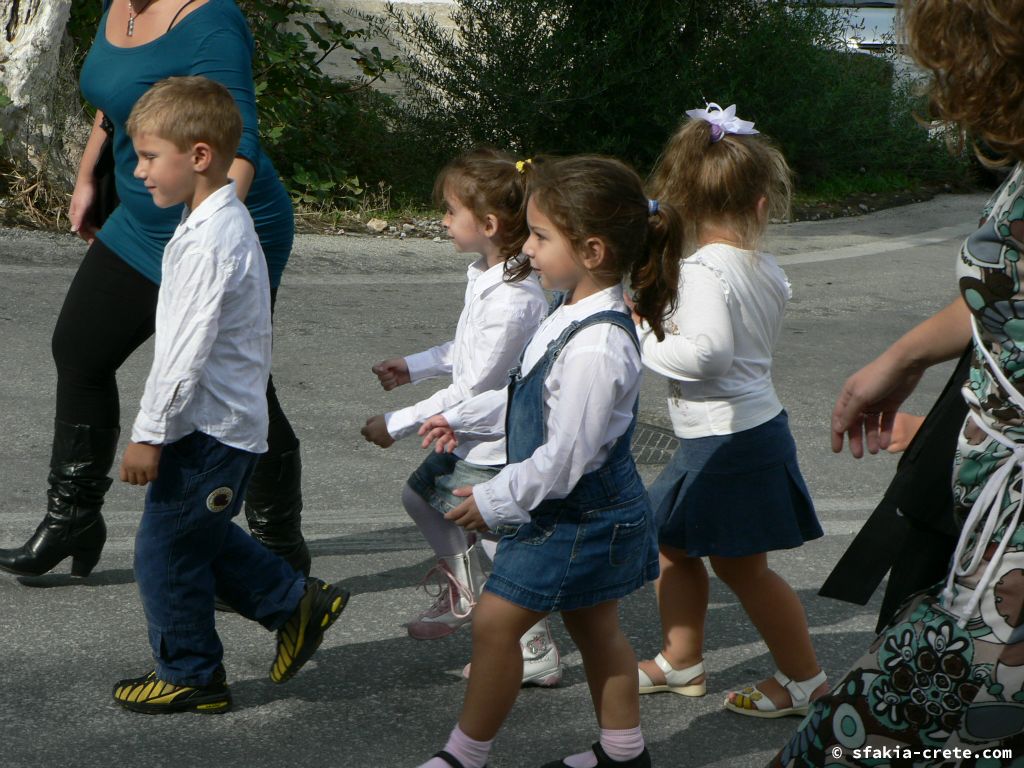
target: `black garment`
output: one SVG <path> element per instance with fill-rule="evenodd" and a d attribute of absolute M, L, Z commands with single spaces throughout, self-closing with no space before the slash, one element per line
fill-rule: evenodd
<path fill-rule="evenodd" d="M 158 286 L 144 277 L 120 258 L 97 238 L 89 248 L 71 284 L 56 324 L 52 340 L 52 351 L 58 372 L 56 418 L 62 422 L 115 429 L 121 423 L 116 372 L 128 357 L 153 334 L 158 293 Z M 297 448 L 298 440 L 280 405 L 272 379 L 268 381 L 267 395 L 270 424 L 268 439 L 270 454 L 275 455 Z M 276 301 L 277 289 L 271 289 L 272 311 Z"/>
<path fill-rule="evenodd" d="M 865 605 L 887 571 L 891 571 L 879 617 L 878 632 L 884 627 L 909 596 L 930 587 L 945 578 L 959 534 L 958 526 L 953 517 L 952 470 L 958 436 L 967 413 L 967 407 L 960 390 L 969 374 L 973 348 L 968 347 L 939 397 L 901 458 L 896 473 L 883 498 L 819 591 L 820 595 Z"/>

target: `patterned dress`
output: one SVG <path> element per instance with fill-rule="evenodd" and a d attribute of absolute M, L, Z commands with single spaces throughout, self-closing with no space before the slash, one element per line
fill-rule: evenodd
<path fill-rule="evenodd" d="M 957 272 L 960 291 L 973 316 L 975 354 L 970 377 L 962 392 L 970 409 L 959 439 L 954 468 L 955 513 L 963 528 L 948 581 L 912 598 L 843 679 L 814 704 L 788 745 L 771 762 L 772 768 L 825 768 L 845 766 L 1024 766 L 1024 525 L 1022 483 L 1024 460 L 1024 267 L 1024 165 L 1018 165 L 987 205 L 981 225 L 962 245 Z M 1015 756 L 978 755 L 992 749 L 1011 751 Z M 976 756 L 959 762 L 967 749 Z M 943 757 L 932 750 L 950 750 Z"/>

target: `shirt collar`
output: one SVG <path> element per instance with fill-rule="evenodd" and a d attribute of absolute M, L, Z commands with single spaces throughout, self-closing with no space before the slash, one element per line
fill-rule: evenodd
<path fill-rule="evenodd" d="M 616 284 L 583 299 L 573 304 L 563 304 L 558 308 L 571 319 L 577 319 L 589 316 L 599 311 L 610 309 L 624 311 L 623 288 L 621 284 Z"/>
<path fill-rule="evenodd" d="M 467 276 L 472 285 L 473 295 L 478 295 L 492 287 L 501 283 L 504 275 L 504 261 L 492 267 L 488 267 L 486 257 L 482 256 L 467 267 Z"/>
<path fill-rule="evenodd" d="M 182 214 L 182 225 L 187 229 L 194 229 L 203 223 L 216 212 L 227 205 L 231 204 L 233 200 L 237 199 L 236 184 L 232 179 L 227 184 L 214 192 L 192 211 L 186 207 Z"/>

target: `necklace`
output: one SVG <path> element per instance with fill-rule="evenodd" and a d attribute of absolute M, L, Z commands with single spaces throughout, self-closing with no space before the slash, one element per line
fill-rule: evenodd
<path fill-rule="evenodd" d="M 134 36 L 135 22 L 136 17 L 144 11 L 153 0 L 146 0 L 145 4 L 136 12 L 133 0 L 128 0 L 129 14 L 129 18 L 127 28 L 127 36 L 130 37 Z"/>

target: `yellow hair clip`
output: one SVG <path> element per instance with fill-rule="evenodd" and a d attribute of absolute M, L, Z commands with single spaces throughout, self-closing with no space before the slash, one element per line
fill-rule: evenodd
<path fill-rule="evenodd" d="M 527 159 L 516 162 L 516 169 L 519 173 L 523 173 L 525 171 L 526 165 L 533 163 L 532 158 Z"/>

